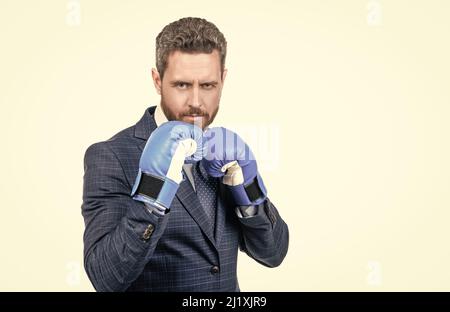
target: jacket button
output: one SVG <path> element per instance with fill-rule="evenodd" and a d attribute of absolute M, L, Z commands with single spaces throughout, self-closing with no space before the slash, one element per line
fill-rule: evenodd
<path fill-rule="evenodd" d="M 145 231 L 144 232 L 142 236 L 142 238 L 146 241 L 150 238 L 154 230 L 154 226 L 153 224 L 149 224 Z"/>
<path fill-rule="evenodd" d="M 216 274 L 220 272 L 218 271 L 220 271 L 218 266 L 213 266 L 210 271 L 212 274 Z"/>

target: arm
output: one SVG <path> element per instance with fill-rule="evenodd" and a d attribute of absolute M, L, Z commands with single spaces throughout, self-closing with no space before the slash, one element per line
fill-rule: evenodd
<path fill-rule="evenodd" d="M 267 197 L 267 191 L 260 175 L 255 157 L 249 146 L 245 143 L 239 135 L 223 127 L 218 128 L 214 127 L 205 132 L 205 140 L 207 147 L 207 155 L 202 161 L 208 174 L 215 177 L 220 177 L 235 205 L 235 210 L 242 229 L 242 238 L 240 242 L 240 248 L 257 261 L 265 266 L 272 267 L 280 265 L 287 253 L 289 236 L 287 225 L 280 216 L 276 208 Z"/>
<path fill-rule="evenodd" d="M 86 271 L 95 288 L 101 291 L 124 291 L 137 279 L 152 256 L 157 244 L 167 225 L 171 203 L 176 193 L 182 178 L 182 166 L 185 160 L 198 159 L 202 153 L 200 141 L 202 132 L 200 128 L 183 122 L 173 121 L 163 124 L 152 132 L 140 157 L 139 168 L 133 188 L 128 184 L 122 167 L 118 158 L 106 143 L 94 144 L 86 150 L 82 213 L 85 219 L 84 251 Z"/>
<path fill-rule="evenodd" d="M 119 160 L 106 143 L 98 143 L 89 147 L 85 153 L 84 164 L 85 173 L 84 178 L 82 213 L 85 221 L 84 244 L 84 265 L 88 276 L 97 291 L 124 291 L 140 275 L 148 261 L 151 259 L 157 243 L 165 229 L 169 215 L 159 216 L 148 211 L 142 202 L 134 201 L 130 195 L 131 188 L 126 179 Z"/>
<path fill-rule="evenodd" d="M 265 202 L 257 206 L 256 215 L 245 217 L 238 216 L 242 231 L 242 237 L 239 246 L 242 251 L 258 262 L 268 267 L 275 267 L 281 264 L 287 253 L 289 240 L 289 232 L 288 227 L 269 198 L 266 198 Z"/>

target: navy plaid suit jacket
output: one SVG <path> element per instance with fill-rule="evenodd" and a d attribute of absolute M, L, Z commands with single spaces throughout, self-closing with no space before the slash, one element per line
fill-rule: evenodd
<path fill-rule="evenodd" d="M 268 198 L 253 217 L 238 218 L 226 188 L 220 187 L 216 222 L 215 226 L 209 221 L 190 183 L 187 179 L 182 182 L 172 203 L 170 212 L 163 216 L 150 213 L 141 202 L 133 200 L 130 195 L 138 170 L 139 159 L 147 140 L 152 132 L 157 126 L 153 115 L 156 106 L 147 109 L 144 115 L 137 124 L 121 131 L 107 141 L 96 143 L 87 148 L 84 159 L 84 176 L 82 214 L 85 222 L 84 243 L 84 264 L 86 272 L 94 287 L 98 291 L 240 291 L 236 273 L 238 249 L 243 251 L 260 264 L 269 267 L 276 267 L 283 261 L 288 249 L 288 227 Z"/>

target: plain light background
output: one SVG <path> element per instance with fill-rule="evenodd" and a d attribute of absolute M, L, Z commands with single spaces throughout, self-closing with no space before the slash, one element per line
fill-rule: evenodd
<path fill-rule="evenodd" d="M 202 17 L 216 24 L 228 41 L 227 78 L 216 123 L 246 132 L 243 136 L 259 146 L 251 145 L 261 163 L 261 172 L 271 198 L 290 229 L 289 253 L 280 267 L 269 270 L 240 252 L 238 266 L 239 281 L 242 291 L 450 291 L 449 211 L 450 201 L 450 150 L 449 146 L 450 86 L 449 2 L 445 0 L 416 1 L 410 0 L 370 1 L 363 0 L 323 1 L 136 1 L 0 0 L 0 124 L 1 142 L 0 291 L 93 291 L 83 268 L 82 239 L 84 228 L 81 205 L 84 152 L 90 144 L 107 139 L 122 129 L 137 123 L 146 108 L 159 102 L 151 77 L 151 68 L 155 66 L 155 37 L 166 24 L 186 16 Z"/>

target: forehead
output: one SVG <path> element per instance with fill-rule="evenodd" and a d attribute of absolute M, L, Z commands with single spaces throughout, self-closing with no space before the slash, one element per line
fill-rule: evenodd
<path fill-rule="evenodd" d="M 220 75 L 221 68 L 220 63 L 220 56 L 218 50 L 213 50 L 213 53 L 190 53 L 178 51 L 175 51 L 170 54 L 168 58 L 166 70 L 164 75 L 176 79 L 184 80 L 216 78 Z"/>

